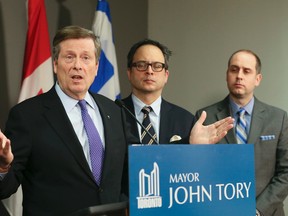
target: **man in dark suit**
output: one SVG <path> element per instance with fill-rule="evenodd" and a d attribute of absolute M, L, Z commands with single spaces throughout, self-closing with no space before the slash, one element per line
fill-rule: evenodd
<path fill-rule="evenodd" d="M 124 160 L 128 143 L 137 143 L 138 139 L 134 139 L 126 128 L 125 113 L 112 101 L 103 96 L 90 93 L 88 90 L 97 73 L 100 53 L 100 44 L 92 31 L 76 26 L 68 26 L 58 31 L 53 41 L 53 63 L 54 71 L 57 77 L 57 82 L 48 92 L 22 102 L 11 109 L 6 126 L 5 135 L 0 131 L 0 199 L 6 198 L 15 192 L 21 183 L 23 194 L 23 216 L 67 215 L 77 210 L 91 206 L 112 203 L 122 201 L 121 184 Z M 218 139 L 217 134 L 224 136 L 231 127 L 231 118 L 214 124 L 210 127 L 203 126 L 201 120 L 195 133 L 202 134 L 209 140 L 214 141 Z M 93 152 L 94 146 L 97 146 L 97 151 Z M 89 138 L 98 134 L 98 138 Z M 89 129 L 94 129 L 92 136 Z M 98 143 L 90 144 L 97 139 Z M 93 166 L 96 160 L 98 167 Z"/>
<path fill-rule="evenodd" d="M 198 139 L 206 136 L 200 136 L 194 137 L 193 134 L 199 134 L 199 132 L 192 133 L 192 127 L 194 116 L 188 111 L 183 108 L 169 102 L 162 98 L 162 92 L 164 87 L 168 80 L 169 73 L 168 68 L 168 63 L 171 52 L 167 47 L 157 41 L 149 39 L 144 39 L 134 44 L 131 48 L 127 56 L 127 74 L 132 88 L 132 92 L 128 97 L 123 99 L 124 104 L 137 119 L 140 123 L 143 121 L 145 115 L 142 110 L 145 107 L 150 107 L 151 110 L 149 116 L 151 124 L 146 127 L 154 138 L 147 142 L 144 137 L 146 133 L 131 115 L 126 116 L 127 121 L 131 126 L 131 132 L 139 138 L 139 142 L 146 144 L 159 143 L 163 144 L 176 143 L 207 143 L 207 140 L 202 142 Z M 128 170 L 125 169 L 129 166 L 124 166 L 123 182 L 128 182 Z M 123 185 L 123 193 L 128 194 L 128 188 Z M 206 116 L 204 113 L 200 122 L 202 121 Z M 209 127 L 215 127 L 214 121 Z M 213 141 L 209 141 L 209 143 L 216 143 Z M 125 163 L 129 163 L 127 159 Z M 194 130 L 199 127 L 194 127 Z"/>
<path fill-rule="evenodd" d="M 203 108 L 196 112 L 196 120 L 199 118 L 200 114 L 204 109 L 207 113 L 207 117 L 204 124 L 209 124 L 220 119 L 230 116 L 235 117 L 235 130 L 230 130 L 226 136 L 218 142 L 221 143 L 245 143 L 254 144 L 255 150 L 256 195 L 257 215 L 272 216 L 284 216 L 283 203 L 288 193 L 288 122 L 286 112 L 278 108 L 266 104 L 258 100 L 254 95 L 254 89 L 259 86 L 262 78 L 261 71 L 261 62 L 258 56 L 253 52 L 249 50 L 239 50 L 232 54 L 228 62 L 228 68 L 226 74 L 226 80 L 229 91 L 229 95 L 223 100 L 210 106 Z M 245 132 L 243 136 L 244 142 L 237 139 L 239 133 L 236 125 L 240 118 L 238 114 L 240 108 L 245 110 L 244 118 Z"/>
<path fill-rule="evenodd" d="M 123 99 L 123 101 L 128 109 L 133 113 L 141 123 L 144 115 L 141 111 L 144 106 L 150 106 L 152 110 L 149 115 L 156 134 L 156 139 L 159 143 L 166 144 L 180 140 L 184 143 L 189 143 L 189 137 L 192 126 L 194 116 L 188 111 L 163 99 L 161 95 L 164 87 L 168 80 L 169 73 L 168 68 L 168 64 L 171 51 L 165 46 L 157 41 L 149 39 L 145 39 L 138 42 L 132 46 L 127 56 L 127 74 L 132 88 L 132 92 L 128 97 Z M 132 126 L 132 133 L 138 136 L 141 143 L 141 128 L 131 116 L 127 116 L 127 120 Z"/>
<path fill-rule="evenodd" d="M 114 102 L 103 96 L 89 93 L 88 90 L 97 73 L 100 53 L 100 44 L 93 32 L 76 26 L 69 26 L 58 31 L 53 41 L 53 61 L 54 71 L 57 77 L 57 81 L 54 87 L 48 92 L 22 102 L 11 109 L 7 123 L 5 133 L 11 142 L 14 159 L 8 172 L 0 183 L 0 199 L 8 197 L 17 190 L 18 186 L 22 183 L 23 195 L 23 215 L 65 215 L 82 208 L 101 204 L 112 203 L 121 201 L 121 181 L 123 165 L 127 142 L 125 136 L 126 130 L 123 126 L 122 111 Z M 80 106 L 77 102 L 81 100 L 86 100 L 88 112 L 95 123 L 104 149 L 104 156 L 100 183 L 97 183 L 91 171 L 92 167 L 89 152 L 89 144 L 82 120 Z"/>

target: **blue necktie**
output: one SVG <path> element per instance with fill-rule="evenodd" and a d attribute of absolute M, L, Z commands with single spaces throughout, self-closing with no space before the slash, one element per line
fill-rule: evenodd
<path fill-rule="evenodd" d="M 89 146 L 90 152 L 90 156 L 92 171 L 94 177 L 98 185 L 100 185 L 102 169 L 102 166 L 104 154 L 104 150 L 101 139 L 97 130 L 88 112 L 86 105 L 86 101 L 85 100 L 81 100 L 80 99 L 79 104 L 81 108 L 82 119 L 84 124 L 84 126 L 88 139 Z"/>
<path fill-rule="evenodd" d="M 157 137 L 154 129 L 150 120 L 149 113 L 150 113 L 152 109 L 149 105 L 149 107 L 146 106 L 141 110 L 144 114 L 142 125 L 143 123 L 143 125 L 146 129 L 153 137 L 156 141 L 156 137 Z M 155 142 L 153 140 L 146 131 L 142 128 L 141 133 L 141 140 L 142 144 L 149 144 L 147 145 L 155 144 Z"/>
<path fill-rule="evenodd" d="M 247 135 L 246 130 L 247 124 L 245 118 L 245 109 L 242 108 L 241 107 L 237 113 L 239 117 L 238 116 L 238 121 L 236 127 L 236 135 L 237 143 L 240 144 L 246 144 L 247 142 Z"/>

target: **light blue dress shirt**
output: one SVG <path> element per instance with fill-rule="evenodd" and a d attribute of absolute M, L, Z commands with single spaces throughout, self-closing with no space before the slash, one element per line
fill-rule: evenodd
<path fill-rule="evenodd" d="M 248 104 L 241 108 L 244 108 L 246 112 L 245 115 L 245 119 L 247 124 L 246 127 L 246 134 L 249 136 L 250 127 L 252 114 L 254 105 L 254 96 L 249 102 Z M 238 121 L 239 115 L 237 113 L 241 107 L 237 104 L 230 98 L 230 110 L 233 118 L 235 119 L 234 124 L 234 130 L 235 132 L 236 125 Z"/>
<path fill-rule="evenodd" d="M 162 98 L 161 96 L 152 103 L 153 104 L 148 105 L 144 103 L 138 98 L 134 95 L 132 93 L 132 100 L 134 105 L 135 115 L 138 121 L 143 122 L 144 113 L 141 111 L 143 107 L 148 106 L 152 107 L 153 111 L 150 112 L 149 117 L 157 136 L 157 140 L 159 141 L 159 137 L 160 121 L 160 114 Z M 138 123 L 137 125 L 139 134 L 139 138 L 140 140 L 141 132 L 141 127 Z"/>
<path fill-rule="evenodd" d="M 88 139 L 84 126 L 82 119 L 81 110 L 77 100 L 74 99 L 65 94 L 57 83 L 56 83 L 55 87 L 58 95 L 59 96 L 62 103 L 70 121 L 79 140 L 81 144 L 86 158 L 91 169 L 91 166 L 89 150 L 89 146 Z M 102 118 L 99 109 L 91 95 L 87 92 L 84 99 L 86 99 L 88 112 L 92 119 L 97 129 L 103 144 L 104 150 L 105 148 L 104 129 Z"/>
<path fill-rule="evenodd" d="M 89 147 L 88 138 L 84 128 L 84 125 L 82 119 L 80 106 L 78 104 L 78 100 L 76 100 L 70 97 L 64 93 L 58 84 L 59 83 L 56 83 L 55 88 L 58 95 L 62 103 L 70 121 L 79 140 L 82 146 L 84 153 L 85 156 L 90 167 L 91 168 L 90 156 L 89 151 Z M 87 107 L 89 115 L 90 115 L 98 131 L 103 144 L 104 149 L 105 148 L 104 129 L 103 123 L 100 112 L 96 103 L 90 94 L 88 92 L 85 96 L 85 100 L 87 101 L 88 105 Z M 0 181 L 4 178 L 7 173 L 0 173 Z"/>

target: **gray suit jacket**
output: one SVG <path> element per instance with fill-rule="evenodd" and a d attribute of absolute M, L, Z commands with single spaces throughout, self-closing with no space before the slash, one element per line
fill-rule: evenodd
<path fill-rule="evenodd" d="M 288 121 L 286 112 L 278 108 L 266 104 L 255 98 L 255 102 L 252 115 L 249 135 L 248 136 L 248 143 L 254 144 L 255 152 L 255 166 L 256 188 L 256 200 L 257 208 L 261 211 L 264 216 L 284 216 L 283 202 L 288 193 Z M 195 119 L 196 121 L 204 109 L 207 113 L 207 118 L 204 124 L 207 125 L 224 118 L 230 116 L 229 97 L 227 96 L 224 100 L 207 107 L 201 109 L 196 112 Z M 228 133 L 219 143 L 237 143 L 234 133 L 234 130 L 230 130 Z M 269 140 L 264 140 L 262 136 L 268 136 L 272 135 Z"/>

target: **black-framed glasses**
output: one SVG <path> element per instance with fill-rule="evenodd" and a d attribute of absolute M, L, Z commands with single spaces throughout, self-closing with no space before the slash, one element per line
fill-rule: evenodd
<path fill-rule="evenodd" d="M 152 69 L 155 72 L 160 72 L 167 66 L 163 63 L 159 62 L 154 62 L 150 63 L 145 61 L 140 61 L 132 63 L 132 67 L 137 67 L 135 68 L 139 71 L 145 71 L 147 70 L 150 65 Z"/>

